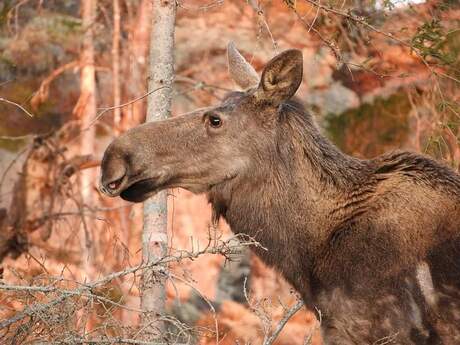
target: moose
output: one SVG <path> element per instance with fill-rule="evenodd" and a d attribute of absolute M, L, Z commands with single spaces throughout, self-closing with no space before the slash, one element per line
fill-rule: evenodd
<path fill-rule="evenodd" d="M 293 49 L 284 51 L 272 59 L 263 69 L 261 78 L 231 42 L 228 47 L 229 73 L 242 90 L 229 93 L 219 105 L 161 121 L 141 125 L 131 129 L 114 140 L 104 152 L 100 188 L 104 194 L 133 202 L 142 202 L 162 189 L 180 187 L 196 193 L 206 193 L 216 218 L 225 218 L 234 233 L 245 234 L 257 240 L 264 248 L 254 246 L 253 250 L 266 264 L 275 268 L 300 294 L 307 308 L 322 312 L 321 331 L 325 345 L 369 344 L 460 344 L 460 175 L 441 163 L 417 153 L 397 151 L 367 160 L 355 158 L 343 153 L 321 133 L 314 119 L 294 97 L 303 77 L 303 59 L 301 51 Z"/>

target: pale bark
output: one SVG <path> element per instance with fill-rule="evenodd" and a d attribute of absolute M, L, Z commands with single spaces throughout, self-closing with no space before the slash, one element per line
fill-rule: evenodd
<path fill-rule="evenodd" d="M 113 25 L 112 48 L 112 65 L 113 87 L 113 104 L 116 108 L 114 110 L 114 123 L 115 131 L 118 132 L 120 131 L 121 118 L 121 109 L 118 107 L 121 103 L 120 73 L 120 33 L 121 29 L 120 22 L 120 5 L 119 0 L 113 0 Z"/>
<path fill-rule="evenodd" d="M 136 98 L 146 93 L 147 86 L 146 71 L 146 67 L 151 27 L 152 10 L 151 9 L 152 5 L 151 0 L 141 0 L 134 18 L 131 23 L 129 30 L 128 48 L 123 50 L 125 60 L 128 64 L 125 68 L 126 78 L 123 84 L 125 95 L 127 99 L 131 99 Z M 122 109 L 121 129 L 126 129 L 141 123 L 145 118 L 145 103 L 140 101 Z"/>
<path fill-rule="evenodd" d="M 149 91 L 160 88 L 157 92 L 149 95 L 147 105 L 147 121 L 154 121 L 164 119 L 170 116 L 172 97 L 172 87 L 174 79 L 174 31 L 176 12 L 176 2 L 171 0 L 153 0 L 153 24 L 150 39 L 149 83 L 148 87 Z M 150 261 L 165 255 L 167 251 L 167 195 L 165 191 L 144 202 L 144 225 L 142 237 L 144 261 Z M 154 275 L 151 271 L 143 275 L 141 305 L 145 313 L 142 319 L 142 323 L 148 337 L 159 339 L 164 328 L 164 324 L 158 320 L 158 316 L 164 313 L 166 295 L 165 294 L 164 277 Z"/>
<path fill-rule="evenodd" d="M 82 23 L 85 30 L 80 58 L 81 69 L 80 76 L 80 96 L 76 106 L 74 112 L 80 123 L 80 128 L 83 130 L 80 137 L 80 142 L 79 153 L 82 155 L 94 154 L 95 134 L 95 127 L 90 125 L 91 121 L 96 117 L 96 91 L 95 68 L 94 52 L 93 29 L 96 16 L 96 4 L 97 0 L 83 0 L 81 3 L 82 19 Z M 93 260 L 92 249 L 95 242 L 92 237 L 92 221 L 87 217 L 81 215 L 81 230 L 80 234 L 82 254 L 83 269 L 87 279 L 91 279 L 93 275 Z M 80 175 L 80 189 L 82 206 L 87 205 L 91 205 L 92 201 L 93 186 L 95 182 L 94 170 L 88 169 L 82 171 Z"/>

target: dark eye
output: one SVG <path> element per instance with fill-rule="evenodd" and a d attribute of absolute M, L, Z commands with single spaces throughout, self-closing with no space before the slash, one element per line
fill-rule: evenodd
<path fill-rule="evenodd" d="M 216 115 L 210 115 L 209 118 L 209 122 L 211 127 L 215 128 L 219 128 L 222 124 L 222 121 L 220 117 Z"/>

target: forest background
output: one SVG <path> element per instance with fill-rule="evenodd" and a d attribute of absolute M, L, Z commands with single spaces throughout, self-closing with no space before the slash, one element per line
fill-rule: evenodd
<path fill-rule="evenodd" d="M 106 198 L 98 190 L 99 163 L 104 149 L 115 136 L 145 121 L 150 37 L 153 13 L 151 0 L 2 0 L 0 8 L 0 344 L 119 344 L 148 344 L 139 323 L 143 312 L 139 306 L 142 264 L 142 206 Z M 176 116 L 198 108 L 218 103 L 228 91 L 235 89 L 226 69 L 226 46 L 231 40 L 259 72 L 268 60 L 286 48 L 302 49 L 304 58 L 304 79 L 297 95 L 317 119 L 324 133 L 346 153 L 367 158 L 395 149 L 408 149 L 431 155 L 458 170 L 460 162 L 460 3 L 456 0 L 325 0 L 247 1 L 225 0 L 178 0 L 175 33 L 175 74 L 172 115 Z M 158 317 L 164 325 L 161 336 L 164 342 L 211 344 L 321 344 L 317 319 L 298 303 L 296 294 L 278 274 L 262 264 L 247 248 L 250 242 L 238 241 L 223 222 L 214 227 L 206 199 L 183 190 L 168 191 L 168 253 L 163 259 L 166 265 L 166 307 Z"/>

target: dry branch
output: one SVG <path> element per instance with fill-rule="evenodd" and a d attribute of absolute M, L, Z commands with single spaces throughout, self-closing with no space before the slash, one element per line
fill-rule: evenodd
<path fill-rule="evenodd" d="M 35 116 L 31 113 L 21 105 L 15 102 L 9 100 L 2 97 L 0 97 L 0 102 L 3 102 L 14 106 L 18 108 L 30 117 L 34 117 Z"/>
<path fill-rule="evenodd" d="M 286 311 L 286 312 L 283 317 L 279 322 L 274 330 L 270 336 L 266 336 L 264 340 L 263 345 L 272 345 L 286 324 L 293 315 L 304 306 L 304 302 L 300 299 L 299 301 Z"/>
<path fill-rule="evenodd" d="M 156 261 L 144 262 L 139 265 L 115 272 L 89 283 L 72 281 L 61 277 L 47 277 L 52 282 L 44 286 L 40 285 L 16 285 L 0 284 L 0 291 L 8 292 L 25 293 L 32 295 L 35 293 L 57 295 L 58 297 L 44 303 L 35 303 L 27 307 L 23 310 L 17 313 L 12 317 L 0 322 L 0 330 L 4 329 L 16 324 L 19 326 L 19 322 L 29 317 L 31 318 L 39 316 L 68 299 L 74 297 L 82 297 L 119 308 L 124 308 L 141 314 L 145 311 L 127 307 L 116 301 L 111 300 L 98 293 L 98 288 L 105 286 L 114 280 L 130 275 L 141 274 L 146 271 L 151 272 L 158 277 L 160 276 L 183 281 L 182 278 L 169 275 L 165 268 L 169 264 L 174 262 L 178 263 L 184 260 L 193 260 L 205 254 L 218 254 L 230 259 L 244 248 L 251 246 L 260 246 L 257 242 L 252 239 L 245 236 L 237 235 L 224 241 L 209 237 L 206 247 L 200 250 L 189 251 L 183 250 L 177 250 L 174 255 L 170 255 L 159 258 Z M 70 283 L 78 285 L 76 289 L 60 288 L 58 283 Z M 81 338 L 82 342 L 90 342 L 89 340 Z M 105 341 L 104 339 L 96 340 L 94 342 Z"/>
<path fill-rule="evenodd" d="M 360 25 L 378 34 L 390 39 L 403 46 L 409 48 L 432 74 L 455 82 L 460 84 L 460 80 L 453 76 L 436 69 L 430 65 L 421 52 L 412 43 L 399 38 L 390 32 L 386 32 L 367 22 L 365 17 L 362 17 L 354 15 L 349 12 L 338 10 L 329 5 L 322 5 L 319 1 L 311 0 L 303 0 L 306 2 L 320 10 L 333 15 L 342 17 L 352 22 Z M 316 20 L 316 15 L 313 23 L 311 24 L 306 23 L 305 19 L 297 12 L 295 5 L 288 3 L 288 6 L 292 9 L 299 19 L 308 29 L 308 31 L 313 31 L 320 39 L 324 43 L 329 47 L 339 62 L 343 59 L 335 42 L 326 39 L 313 25 Z"/>
<path fill-rule="evenodd" d="M 49 89 L 51 84 L 56 78 L 69 69 L 71 69 L 79 66 L 79 61 L 72 61 L 52 71 L 50 75 L 44 79 L 40 85 L 39 89 L 33 96 L 30 101 L 31 106 L 34 111 L 36 111 L 40 105 L 48 99 L 49 95 Z"/>

